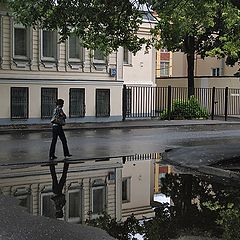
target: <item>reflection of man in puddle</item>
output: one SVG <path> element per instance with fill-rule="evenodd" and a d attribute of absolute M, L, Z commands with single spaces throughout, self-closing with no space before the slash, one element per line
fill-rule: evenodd
<path fill-rule="evenodd" d="M 63 188 L 66 181 L 68 168 L 70 164 L 65 162 L 64 164 L 63 171 L 62 175 L 59 182 L 58 182 L 54 164 L 50 164 L 50 170 L 52 178 L 52 190 L 54 194 L 55 195 L 51 198 L 54 202 L 56 211 L 56 218 L 62 218 L 63 216 L 63 208 L 66 202 L 65 198 L 65 194 L 62 193 Z"/>

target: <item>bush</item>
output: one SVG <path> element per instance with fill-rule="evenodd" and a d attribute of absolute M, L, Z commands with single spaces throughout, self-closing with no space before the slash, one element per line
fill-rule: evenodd
<path fill-rule="evenodd" d="M 227 209 L 220 212 L 220 216 L 221 218 L 218 222 L 223 228 L 223 239 L 228 240 L 239 240 L 240 222 L 240 209 L 234 208 L 229 208 L 231 209 Z"/>
<path fill-rule="evenodd" d="M 166 109 L 161 113 L 160 118 L 165 120 L 166 119 L 176 119 L 208 119 L 208 115 L 209 116 L 206 108 L 202 107 L 198 101 L 194 96 L 191 96 L 189 100 L 175 100 L 173 103 L 172 109 L 168 115 L 168 110 Z"/>

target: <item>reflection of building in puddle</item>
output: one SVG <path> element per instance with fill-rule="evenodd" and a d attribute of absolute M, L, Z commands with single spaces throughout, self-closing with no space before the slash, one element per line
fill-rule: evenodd
<path fill-rule="evenodd" d="M 159 161 L 159 154 L 151 154 L 147 155 L 137 155 L 126 157 L 120 157 L 93 159 L 89 159 L 82 161 L 71 160 L 68 167 L 66 180 L 61 176 L 66 176 L 66 171 L 63 175 L 64 170 L 62 162 L 56 165 L 32 166 L 21 166 L 21 168 L 4 168 L 0 169 L 0 191 L 4 194 L 14 196 L 18 198 L 21 206 L 25 206 L 32 215 L 40 215 L 52 218 L 56 218 L 56 201 L 53 201 L 56 195 L 65 195 L 66 203 L 63 204 L 63 215 L 62 219 L 69 222 L 80 223 L 84 222 L 88 219 L 93 219 L 105 212 L 118 220 L 124 220 L 132 214 L 139 219 L 153 217 L 154 213 L 151 204 L 153 200 L 154 190 L 154 172 L 155 160 Z M 65 182 L 58 194 L 54 189 L 53 182 L 55 172 L 59 184 L 62 178 Z"/>
<path fill-rule="evenodd" d="M 155 160 L 159 160 L 159 153 L 154 153 L 152 154 L 142 154 L 136 155 L 132 157 L 127 158 L 124 162 L 122 174 L 123 178 L 122 185 L 122 216 L 124 220 L 132 214 L 137 218 L 140 219 L 146 218 L 150 218 L 154 216 L 154 211 L 151 205 L 153 198 L 154 180 L 154 168 Z"/>
<path fill-rule="evenodd" d="M 173 171 L 172 167 L 169 165 L 162 164 L 158 162 L 159 163 L 155 163 L 154 170 L 154 193 L 160 193 L 161 191 L 161 178 L 164 178 L 166 174 L 172 173 Z"/>
<path fill-rule="evenodd" d="M 121 194 L 121 180 L 122 162 L 121 158 L 110 159 L 103 159 L 89 160 L 72 164 L 70 163 L 65 184 L 61 193 L 65 194 L 66 203 L 63 208 L 64 215 L 62 219 L 71 222 L 84 222 L 88 219 L 93 219 L 100 215 L 101 213 L 106 212 L 116 219 L 121 219 L 121 201 L 119 201 Z M 52 178 L 49 170 L 49 166 L 30 166 L 24 168 L 0 169 L 0 176 L 1 180 L 0 185 L 0 191 L 4 194 L 14 196 L 18 198 L 20 202 L 20 205 L 26 207 L 31 214 L 35 215 L 42 215 L 47 217 L 54 218 L 56 212 L 54 202 L 51 198 L 54 196 L 52 189 Z M 55 166 L 58 179 L 60 179 L 63 171 L 63 163 L 59 163 Z"/>

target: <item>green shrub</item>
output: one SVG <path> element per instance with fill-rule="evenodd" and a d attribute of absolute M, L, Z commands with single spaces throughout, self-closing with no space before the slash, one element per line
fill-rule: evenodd
<path fill-rule="evenodd" d="M 189 100 L 181 100 L 183 99 L 175 100 L 173 103 L 172 109 L 168 115 L 168 110 L 166 109 L 161 113 L 160 118 L 163 119 L 206 119 L 208 118 L 208 114 L 207 109 L 201 106 L 197 99 L 193 96 L 191 96 Z"/>
<path fill-rule="evenodd" d="M 218 220 L 218 222 L 223 228 L 223 239 L 228 240 L 239 240 L 240 230 L 240 209 L 234 208 L 230 208 L 220 212 L 220 220 Z"/>

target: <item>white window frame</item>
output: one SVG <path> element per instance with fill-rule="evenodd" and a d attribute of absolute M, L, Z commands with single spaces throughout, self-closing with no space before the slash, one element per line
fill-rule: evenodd
<path fill-rule="evenodd" d="M 106 187 L 105 185 L 102 185 L 98 186 L 92 186 L 91 193 L 91 209 L 92 217 L 93 219 L 98 217 L 101 216 L 104 211 L 106 211 Z M 94 213 L 93 210 L 94 203 L 93 200 L 94 190 L 98 190 L 101 189 L 103 190 L 103 212 L 98 213 Z"/>
<path fill-rule="evenodd" d="M 124 177 L 122 180 L 122 184 L 125 180 L 126 182 L 127 188 L 126 192 L 127 190 L 126 195 L 127 193 L 127 199 L 122 199 L 122 203 L 127 203 L 131 201 L 131 193 L 130 195 L 131 191 L 131 177 Z M 122 192 L 123 194 L 123 190 L 122 188 Z"/>
<path fill-rule="evenodd" d="M 27 199 L 27 206 L 25 206 L 29 213 L 33 212 L 32 211 L 32 200 L 31 189 L 28 187 L 20 187 L 16 189 L 13 195 L 20 201 L 24 199 Z"/>
<path fill-rule="evenodd" d="M 107 57 L 103 56 L 103 59 L 96 59 L 95 57 L 95 53 L 96 51 L 100 51 L 101 52 L 100 50 L 93 50 L 93 63 L 98 64 L 106 64 L 107 59 L 105 58 Z"/>
<path fill-rule="evenodd" d="M 48 30 L 44 29 L 41 29 L 41 38 L 40 42 L 41 46 L 41 60 L 44 61 L 55 62 L 57 60 L 58 50 L 58 33 L 55 31 Z M 52 47 L 54 51 L 53 57 L 44 56 L 44 31 L 48 31 L 53 33 L 54 34 L 53 37 L 53 41 L 55 41 L 51 43 L 52 45 Z"/>
<path fill-rule="evenodd" d="M 169 76 L 170 72 L 169 66 L 170 68 L 170 62 L 168 61 L 160 61 L 160 76 Z M 164 65 L 168 64 L 168 68 L 166 68 L 166 66 Z M 162 69 L 162 65 L 163 63 L 164 67 Z"/>
<path fill-rule="evenodd" d="M 12 37 L 13 43 L 12 42 L 13 49 L 12 47 L 13 51 L 13 59 L 26 60 L 30 59 L 29 58 L 30 52 L 29 46 L 30 42 L 30 33 L 29 28 L 28 28 L 21 24 L 13 23 L 13 39 Z M 26 55 L 16 55 L 15 52 L 15 29 L 25 29 L 26 33 Z"/>
<path fill-rule="evenodd" d="M 40 215 L 43 216 L 44 216 L 43 213 L 43 198 L 46 196 L 50 196 L 50 199 L 53 195 L 53 193 L 51 192 L 43 192 L 41 193 L 40 194 Z M 53 205 L 54 207 L 54 203 L 52 203 Z"/>
<path fill-rule="evenodd" d="M 132 53 L 125 47 L 123 47 L 123 65 L 128 65 L 128 66 L 132 65 Z M 125 61 L 125 57 L 126 55 L 127 59 Z M 125 55 L 126 52 L 124 51 L 127 51 L 127 54 Z"/>
<path fill-rule="evenodd" d="M 77 36 L 73 35 L 71 36 L 70 36 L 69 35 L 67 44 L 68 50 L 68 61 L 70 62 L 74 62 L 83 63 L 84 61 L 84 49 L 80 42 L 80 40 Z M 79 58 L 73 57 L 70 56 L 70 37 L 73 37 L 78 38 L 79 40 Z"/>
<path fill-rule="evenodd" d="M 72 189 L 68 190 L 67 197 L 67 218 L 68 222 L 74 223 L 78 223 L 82 221 L 83 213 L 83 202 L 82 189 L 78 189 L 80 188 L 76 189 Z M 79 217 L 70 217 L 70 194 L 72 194 L 73 193 L 79 193 L 80 198 L 79 201 Z"/>

